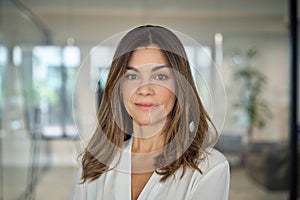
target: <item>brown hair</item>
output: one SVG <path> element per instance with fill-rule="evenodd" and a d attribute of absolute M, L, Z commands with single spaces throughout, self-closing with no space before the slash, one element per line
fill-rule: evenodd
<path fill-rule="evenodd" d="M 173 110 L 167 115 L 168 119 L 164 128 L 166 147 L 163 152 L 155 158 L 155 172 L 161 175 L 161 181 L 165 181 L 169 177 L 175 173 L 180 167 L 183 167 L 182 178 L 187 167 L 197 170 L 202 173 L 198 166 L 205 156 L 205 149 L 212 143 L 216 141 L 216 135 L 210 137 L 209 124 L 213 129 L 213 133 L 217 132 L 210 118 L 205 110 L 199 97 L 193 79 L 190 67 L 183 45 L 175 34 L 166 28 L 158 26 L 147 25 L 138 27 L 128 32 L 121 40 L 115 52 L 104 91 L 103 96 L 98 115 L 98 125 L 83 154 L 82 163 L 82 181 L 93 181 L 112 168 L 110 165 L 116 156 L 119 150 L 123 148 L 123 143 L 131 137 L 132 129 L 132 121 L 123 104 L 120 90 L 119 81 L 125 73 L 132 52 L 139 47 L 147 47 L 153 45 L 157 46 L 162 50 L 174 72 L 177 72 L 176 79 L 176 100 Z"/>

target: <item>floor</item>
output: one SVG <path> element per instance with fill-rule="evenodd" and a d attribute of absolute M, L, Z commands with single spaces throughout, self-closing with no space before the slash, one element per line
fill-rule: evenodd
<path fill-rule="evenodd" d="M 248 177 L 245 170 L 241 168 L 236 168 L 231 170 L 231 179 L 230 200 L 288 200 L 288 192 L 283 191 L 277 192 L 272 191 L 272 192 L 265 189 L 260 185 L 258 184 Z"/>
<path fill-rule="evenodd" d="M 36 200 L 66 200 L 70 198 L 70 194 L 72 190 L 73 184 L 75 183 L 77 175 L 77 169 L 75 168 L 58 168 L 60 169 L 55 169 L 49 170 L 41 180 L 37 188 L 36 193 Z"/>
<path fill-rule="evenodd" d="M 69 199 L 70 192 L 72 188 L 72 186 L 76 179 L 77 169 L 72 167 L 61 167 L 59 168 L 51 168 L 44 171 L 42 176 L 40 177 L 38 185 L 36 189 L 35 198 L 37 200 L 62 200 Z M 288 200 L 288 192 L 271 192 L 266 190 L 262 187 L 249 179 L 243 168 L 235 168 L 231 170 L 231 179 L 230 200 Z M 23 199 L 21 198 L 17 198 L 13 195 L 16 193 L 16 186 L 11 185 L 8 187 L 4 188 L 5 199 L 11 200 L 16 199 Z M 13 176 L 18 176 L 18 174 L 11 172 Z"/>

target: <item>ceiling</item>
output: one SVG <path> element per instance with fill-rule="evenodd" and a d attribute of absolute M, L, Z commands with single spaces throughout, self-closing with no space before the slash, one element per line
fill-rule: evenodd
<path fill-rule="evenodd" d="M 80 45 L 88 45 L 97 44 L 105 39 L 118 32 L 127 30 L 136 26 L 143 24 L 159 24 L 184 33 L 201 42 L 208 43 L 212 40 L 214 33 L 218 32 L 222 32 L 225 37 L 248 36 L 257 36 L 282 35 L 287 33 L 287 1 L 283 0 L 180 0 L 106 0 L 90 0 L 86 1 L 80 0 L 20 0 L 25 6 L 29 8 L 50 31 L 53 39 L 54 44 L 64 45 L 69 37 L 75 38 L 76 43 Z"/>

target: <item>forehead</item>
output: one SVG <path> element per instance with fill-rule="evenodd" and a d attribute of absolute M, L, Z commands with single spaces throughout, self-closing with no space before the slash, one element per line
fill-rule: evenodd
<path fill-rule="evenodd" d="M 160 64 L 165 65 L 169 64 L 166 56 L 163 51 L 157 48 L 153 47 L 147 47 L 143 48 L 139 48 L 137 49 L 132 53 L 128 63 L 129 66 L 136 67 L 143 65 L 154 64 Z"/>

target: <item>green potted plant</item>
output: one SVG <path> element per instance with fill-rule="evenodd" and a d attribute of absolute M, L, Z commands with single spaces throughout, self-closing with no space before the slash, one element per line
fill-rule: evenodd
<path fill-rule="evenodd" d="M 269 190 L 284 190 L 288 189 L 289 177 L 288 169 L 289 167 L 287 146 L 281 144 L 277 142 L 271 142 L 253 141 L 253 132 L 254 128 L 260 129 L 264 127 L 272 115 L 267 102 L 262 96 L 267 83 L 267 77 L 256 68 L 251 65 L 251 61 L 255 57 L 257 53 L 255 49 L 251 49 L 246 52 L 245 58 L 246 60 L 245 65 L 234 72 L 234 78 L 235 82 L 239 87 L 239 98 L 234 104 L 234 108 L 241 110 L 245 115 L 247 119 L 247 136 L 248 142 L 243 152 L 243 160 L 248 172 L 249 176 Z"/>
<path fill-rule="evenodd" d="M 248 141 L 251 141 L 253 136 L 253 129 L 256 128 L 262 129 L 265 126 L 267 121 L 272 115 L 267 103 L 262 96 L 263 91 L 267 83 L 267 79 L 265 75 L 257 69 L 251 66 L 251 62 L 256 54 L 256 49 L 251 49 L 246 52 L 245 61 L 245 66 L 241 67 L 234 72 L 234 79 L 236 84 L 240 86 L 239 91 L 239 99 L 234 104 L 235 109 L 241 110 L 246 117 L 247 121 L 247 137 Z"/>

